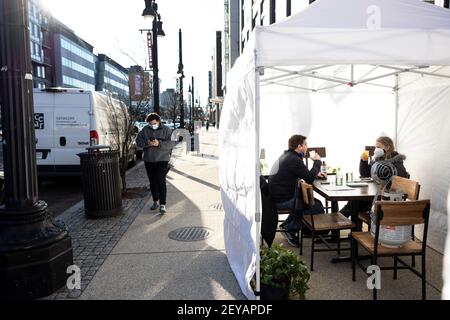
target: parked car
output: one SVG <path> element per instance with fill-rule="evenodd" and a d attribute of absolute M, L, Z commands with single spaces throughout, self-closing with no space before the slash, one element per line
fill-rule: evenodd
<path fill-rule="evenodd" d="M 148 123 L 146 122 L 140 122 L 136 121 L 134 125 L 135 125 L 135 131 L 137 135 Z M 136 150 L 136 153 L 137 159 L 142 159 L 143 155 L 143 150 L 141 147 L 137 146 L 134 138 L 133 142 L 135 146 Z"/>
<path fill-rule="evenodd" d="M 124 117 L 128 117 L 128 112 L 125 105 L 117 100 L 109 98 L 104 93 L 88 90 L 53 88 L 47 89 L 34 89 L 33 93 L 34 99 L 34 121 L 37 144 L 36 149 L 37 169 L 39 177 L 52 176 L 81 176 L 80 160 L 77 154 L 86 151 L 86 147 L 97 145 L 107 145 L 115 149 L 121 148 L 118 143 L 118 135 L 124 135 L 125 130 L 113 120 L 115 119 L 124 124 Z M 132 144 L 128 157 L 130 163 L 136 161 L 136 150 Z"/>

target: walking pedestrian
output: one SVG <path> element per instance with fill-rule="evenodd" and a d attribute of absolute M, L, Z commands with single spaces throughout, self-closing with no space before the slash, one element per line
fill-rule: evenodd
<path fill-rule="evenodd" d="M 206 126 L 206 131 L 208 131 L 209 127 L 209 122 L 207 119 Z"/>
<path fill-rule="evenodd" d="M 161 215 L 162 214 L 166 213 L 166 199 L 167 195 L 166 178 L 169 168 L 169 162 L 174 144 L 171 140 L 172 130 L 169 128 L 161 124 L 161 117 L 156 113 L 152 113 L 147 116 L 146 121 L 148 124 L 141 130 L 136 138 L 136 144 L 144 150 L 144 158 L 145 166 L 150 184 L 151 191 L 153 200 L 153 204 L 150 209 L 155 211 L 159 207 Z"/>

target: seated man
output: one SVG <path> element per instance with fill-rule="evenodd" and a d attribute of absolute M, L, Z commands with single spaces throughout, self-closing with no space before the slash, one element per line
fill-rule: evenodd
<path fill-rule="evenodd" d="M 288 142 L 288 149 L 281 155 L 272 168 L 269 178 L 269 190 L 276 207 L 280 209 L 291 209 L 294 207 L 296 182 L 299 178 L 310 184 L 312 184 L 316 178 L 326 178 L 326 174 L 320 172 L 321 164 L 321 159 L 317 152 L 313 159 L 314 163 L 312 169 L 308 170 L 303 160 L 307 150 L 307 144 L 306 137 L 301 135 L 293 135 Z M 294 215 L 290 214 L 288 218 L 280 225 L 287 231 L 282 233 L 291 245 L 298 246 L 298 238 L 296 234 L 300 229 L 300 223 L 297 211 Z M 308 214 L 315 214 L 324 213 L 323 207 L 320 201 L 316 199 L 315 206 L 308 210 Z"/>

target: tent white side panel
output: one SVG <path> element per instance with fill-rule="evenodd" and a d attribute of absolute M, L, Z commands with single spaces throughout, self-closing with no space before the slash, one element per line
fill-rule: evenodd
<path fill-rule="evenodd" d="M 450 300 L 450 237 L 448 234 L 447 237 L 446 246 L 443 264 L 443 278 L 444 282 L 442 294 L 442 299 L 449 300 Z M 450 212 L 450 189 L 447 198 L 447 212 Z M 450 225 L 450 216 L 449 214 L 447 221 L 448 221 L 448 225 Z"/>
<path fill-rule="evenodd" d="M 301 134 L 307 136 L 309 147 L 326 147 L 327 156 L 324 160 L 330 167 L 339 167 L 345 172 L 353 172 L 356 179 L 359 175 L 359 167 L 360 157 L 366 145 L 374 145 L 376 139 L 383 133 L 393 137 L 394 133 L 394 96 L 393 91 L 388 89 L 368 86 L 358 86 L 351 88 L 347 86 L 321 92 L 307 92 L 302 90 L 277 84 L 264 86 L 261 89 L 261 148 L 264 148 L 266 156 L 266 164 L 264 172 L 266 175 L 283 151 L 288 149 L 288 138 L 294 134 Z M 316 80 L 305 77 L 289 81 L 289 85 L 301 87 L 318 87 L 320 83 L 315 84 Z M 270 78 L 269 69 L 264 77 Z M 299 66 L 292 69 L 297 70 Z"/>
<path fill-rule="evenodd" d="M 227 86 L 227 93 L 221 116 L 219 137 L 220 153 L 219 157 L 221 196 L 225 213 L 224 224 L 224 233 L 226 252 L 228 260 L 242 291 L 248 299 L 256 299 L 251 286 L 250 282 L 255 272 L 257 251 L 256 242 L 255 199 L 256 194 L 255 177 L 255 95 L 255 77 L 254 66 L 242 62 L 245 57 L 239 60 L 228 77 Z"/>
<path fill-rule="evenodd" d="M 430 224 L 428 234 L 428 245 L 443 253 L 448 228 L 447 219 L 447 199 L 450 186 L 450 148 L 449 144 L 450 138 L 450 79 L 405 74 L 400 76 L 399 81 L 400 88 L 399 93 L 398 128 L 398 150 L 408 156 L 405 165 L 411 175 L 411 179 L 418 181 L 421 185 L 420 194 L 420 199 L 431 199 L 431 209 Z M 450 68 L 439 70 L 439 73 L 450 74 Z"/>

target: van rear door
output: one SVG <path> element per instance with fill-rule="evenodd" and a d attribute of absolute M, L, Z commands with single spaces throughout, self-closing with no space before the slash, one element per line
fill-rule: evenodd
<path fill-rule="evenodd" d="M 54 138 L 55 152 L 55 166 L 62 166 L 66 167 L 64 171 L 79 171 L 80 160 L 77 154 L 86 151 L 85 148 L 89 146 L 90 136 L 90 96 L 89 92 L 66 92 L 62 93 L 55 93 L 55 107 L 54 116 L 55 122 L 54 126 L 55 130 Z"/>
<path fill-rule="evenodd" d="M 53 151 L 54 147 L 54 95 L 50 93 L 36 91 L 35 90 L 33 95 L 34 107 L 34 122 L 36 141 L 36 158 L 38 166 L 46 166 L 50 169 L 54 164 L 54 155 Z"/>

